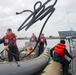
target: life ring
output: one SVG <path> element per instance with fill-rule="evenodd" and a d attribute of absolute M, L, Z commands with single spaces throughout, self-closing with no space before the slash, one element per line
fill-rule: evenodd
<path fill-rule="evenodd" d="M 27 52 L 32 52 L 34 48 L 34 46 L 31 46 L 27 47 Z"/>

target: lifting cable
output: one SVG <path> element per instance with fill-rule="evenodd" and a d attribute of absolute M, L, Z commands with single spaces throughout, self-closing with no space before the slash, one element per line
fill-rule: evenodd
<path fill-rule="evenodd" d="M 21 25 L 18 29 L 18 31 L 20 31 L 25 28 L 25 30 L 28 30 L 29 27 L 33 25 L 33 24 L 39 20 L 40 20 L 44 19 L 48 14 L 48 16 L 43 25 L 39 34 L 38 40 L 32 52 L 31 51 L 28 55 L 24 55 L 23 59 L 29 55 L 34 51 L 37 46 L 39 42 L 40 35 L 41 35 L 44 28 L 47 22 L 55 10 L 55 8 L 54 7 L 57 2 L 57 0 L 54 0 L 56 1 L 52 4 L 54 5 L 48 5 L 50 6 L 46 7 L 46 4 L 50 2 L 52 0 L 47 0 L 43 5 L 41 1 L 37 1 L 34 6 L 34 12 L 33 12 L 30 10 L 24 10 L 21 12 L 16 12 L 16 15 L 21 14 L 25 12 L 31 12 L 31 13 L 28 17 Z M 41 5 L 37 8 L 36 9 L 37 4 L 39 4 Z M 28 23 L 26 22 L 31 18 L 32 18 Z"/>
<path fill-rule="evenodd" d="M 52 0 L 47 0 L 43 5 L 41 1 L 37 1 L 34 5 L 34 12 L 33 12 L 30 10 L 24 10 L 21 12 L 16 12 L 16 16 L 17 15 L 21 14 L 25 12 L 30 12 L 31 13 L 28 17 L 21 25 L 18 29 L 18 31 L 20 31 L 25 28 L 25 30 L 29 30 L 27 29 L 33 25 L 33 24 L 39 20 L 41 20 L 45 18 L 47 15 L 47 18 L 44 23 L 39 34 L 38 40 L 33 50 L 32 51 L 32 52 L 31 52 L 27 55 L 23 55 L 25 56 L 21 57 L 22 59 L 20 60 L 22 60 L 26 57 L 28 56 L 33 52 L 37 46 L 39 42 L 40 35 L 41 35 L 46 24 L 49 19 L 53 13 L 54 13 L 55 9 L 54 7 L 57 2 L 57 0 L 55 0 L 55 1 L 51 6 L 50 4 L 47 8 L 46 5 L 46 4 L 50 2 Z M 13 53 L 8 50 L 6 51 L 9 52 L 13 55 L 17 57 L 19 57 L 19 56 Z M 37 9 L 36 7 L 39 3 L 40 5 Z M 32 18 L 28 23 L 26 22 L 31 18 Z M 18 66 L 19 66 L 18 62 L 16 61 L 15 61 Z M 1 52 L 2 53 L 4 50 Z"/>
<path fill-rule="evenodd" d="M 4 51 L 4 48 L 0 53 L 1 55 Z M 3 60 L 5 59 L 0 56 L 0 59 Z"/>

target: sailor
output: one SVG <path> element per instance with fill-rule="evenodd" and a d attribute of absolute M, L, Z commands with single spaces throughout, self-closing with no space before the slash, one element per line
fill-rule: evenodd
<path fill-rule="evenodd" d="M 18 60 L 19 62 L 19 56 L 18 58 L 19 54 L 18 47 L 17 48 L 16 39 L 16 35 L 13 33 L 11 28 L 7 29 L 6 35 L 0 40 L 0 44 L 4 43 L 5 49 L 5 50 L 9 50 L 8 53 L 8 61 L 11 62 L 13 61 L 13 56 L 17 62 Z M 15 56 L 16 54 L 18 56 Z M 13 54 L 11 54 L 12 52 Z M 14 53 L 15 55 L 13 55 Z M 10 54 L 10 52 L 11 52 L 11 53 Z"/>
<path fill-rule="evenodd" d="M 39 55 L 43 53 L 42 52 L 44 51 L 44 43 L 47 47 L 47 42 L 45 37 L 44 34 L 41 34 L 40 38 L 39 39 Z"/>
<path fill-rule="evenodd" d="M 61 63 L 63 67 L 63 71 L 64 75 L 71 75 L 68 71 L 69 66 L 70 62 L 71 61 L 68 61 L 65 57 L 66 54 L 69 58 L 73 59 L 73 58 L 69 53 L 67 49 L 66 50 L 65 40 L 60 40 L 60 43 L 59 43 L 54 47 L 50 50 L 50 54 L 54 61 Z M 53 52 L 54 52 L 54 53 L 53 54 Z"/>
<path fill-rule="evenodd" d="M 32 35 L 30 39 L 31 42 L 37 42 L 37 38 L 35 34 L 33 32 Z"/>

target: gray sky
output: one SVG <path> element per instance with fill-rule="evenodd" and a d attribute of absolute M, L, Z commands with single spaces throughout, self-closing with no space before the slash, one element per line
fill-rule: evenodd
<path fill-rule="evenodd" d="M 37 35 L 37 37 L 43 24 L 45 19 L 43 21 L 39 21 L 36 23 L 29 29 L 27 31 L 23 30 L 19 32 L 17 30 L 18 28 L 22 23 L 25 19 L 26 18 L 28 17 L 30 13 L 24 13 L 20 15 L 17 16 L 15 13 L 18 11 L 18 12 L 27 9 L 25 10 L 29 9 L 33 11 L 33 7 L 36 1 L 37 2 L 38 0 L 0 0 L 0 37 L 3 37 L 4 36 L 7 29 L 8 28 L 12 28 L 14 33 L 18 34 L 16 35 L 21 37 L 30 36 L 33 32 Z M 76 0 L 58 0 L 58 1 L 55 7 L 56 9 L 52 16 L 50 18 L 46 25 L 45 29 L 44 29 L 43 33 L 47 36 L 53 35 L 54 36 L 58 36 L 58 31 L 70 30 L 72 27 L 74 31 L 75 29 L 76 31 L 76 20 L 75 22 L 76 18 Z M 42 1 L 42 3 L 43 3 L 47 0 L 39 0 Z M 50 4 L 52 4 L 52 2 L 50 2 L 47 6 Z M 51 0 L 53 1 L 55 0 Z"/>

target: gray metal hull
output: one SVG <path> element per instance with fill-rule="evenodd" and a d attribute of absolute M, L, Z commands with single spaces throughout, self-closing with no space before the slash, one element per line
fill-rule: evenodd
<path fill-rule="evenodd" d="M 60 31 L 58 32 L 60 37 L 60 39 L 66 39 L 66 37 L 71 36 L 71 38 L 74 38 L 75 40 L 76 36 L 76 31 L 71 30 L 69 31 Z"/>
<path fill-rule="evenodd" d="M 43 68 L 43 66 L 44 68 L 47 63 L 49 59 L 49 49 L 45 49 L 44 53 L 42 55 L 35 59 L 25 61 L 19 62 L 18 62 L 20 66 L 19 68 L 16 64 L 16 63 L 11 62 L 13 63 L 7 63 L 3 64 L 5 63 L 0 64 L 0 75 L 31 75 L 36 72 Z"/>

